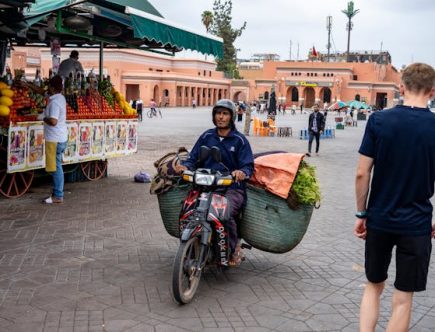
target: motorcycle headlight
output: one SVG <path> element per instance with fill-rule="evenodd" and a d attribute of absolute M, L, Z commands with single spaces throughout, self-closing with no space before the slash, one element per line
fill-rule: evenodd
<path fill-rule="evenodd" d="M 195 183 L 199 185 L 211 186 L 214 183 L 215 177 L 214 175 L 204 174 L 196 174 L 195 177 Z"/>

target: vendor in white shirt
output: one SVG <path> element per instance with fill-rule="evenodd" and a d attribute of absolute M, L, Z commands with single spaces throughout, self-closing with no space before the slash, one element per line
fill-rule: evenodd
<path fill-rule="evenodd" d="M 44 130 L 46 145 L 46 171 L 52 175 L 53 179 L 53 194 L 42 202 L 49 204 L 58 203 L 63 203 L 64 189 L 64 176 L 62 166 L 62 155 L 67 145 L 68 133 L 66 122 L 66 102 L 65 98 L 62 94 L 63 85 L 62 84 L 62 79 L 58 74 L 50 79 L 49 84 L 49 92 L 51 95 L 44 113 Z"/>
<path fill-rule="evenodd" d="M 75 50 L 73 50 L 70 54 L 69 58 L 62 61 L 60 65 L 58 70 L 58 74 L 63 78 L 68 78 L 71 73 L 73 77 L 76 77 L 77 73 L 84 73 L 83 67 L 82 66 L 80 62 L 78 61 L 79 57 L 79 52 Z"/>

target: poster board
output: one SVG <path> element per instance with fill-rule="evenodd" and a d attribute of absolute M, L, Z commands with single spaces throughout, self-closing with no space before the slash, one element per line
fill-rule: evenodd
<path fill-rule="evenodd" d="M 67 121 L 68 137 L 67 145 L 63 157 L 63 163 L 68 164 L 91 160 L 99 160 L 128 155 L 137 152 L 138 136 L 138 120 L 132 120 L 128 121 L 112 119 L 114 120 L 73 120 Z M 43 121 L 36 121 L 34 122 L 22 122 L 10 127 L 8 131 L 7 162 L 7 173 L 21 172 L 34 169 L 45 168 L 45 149 L 44 126 Z"/>
<path fill-rule="evenodd" d="M 44 168 L 46 163 L 45 154 L 45 146 L 44 129 L 43 125 L 30 125 L 28 128 L 28 132 L 27 143 L 28 141 L 27 150 L 27 168 Z"/>
<path fill-rule="evenodd" d="M 99 157 L 103 156 L 104 152 L 104 138 L 105 126 L 104 122 L 93 122 L 92 125 L 92 144 L 91 151 L 92 157 Z"/>
<path fill-rule="evenodd" d="M 137 148 L 138 134 L 137 130 L 138 128 L 138 122 L 136 121 L 129 121 L 128 124 L 128 146 L 127 148 L 129 152 L 133 153 L 137 152 Z"/>
<path fill-rule="evenodd" d="M 115 154 L 116 150 L 116 121 L 106 121 L 105 124 L 104 148 L 104 154 L 107 156 L 111 156 Z"/>
<path fill-rule="evenodd" d="M 88 122 L 83 122 L 79 124 L 78 135 L 78 159 L 80 160 L 84 160 L 89 159 L 92 155 L 92 124 Z"/>
<path fill-rule="evenodd" d="M 116 154 L 125 154 L 128 150 L 128 145 L 127 147 L 128 141 L 127 142 L 128 129 L 128 122 L 126 121 L 118 121 L 116 124 Z"/>
<path fill-rule="evenodd" d="M 78 160 L 78 123 L 74 122 L 67 123 L 68 136 L 67 145 L 63 155 L 63 161 L 66 162 L 74 162 Z"/>
<path fill-rule="evenodd" d="M 26 170 L 26 163 L 27 141 L 27 126 L 23 127 L 19 126 L 9 127 L 8 138 L 8 145 L 7 164 L 8 170 L 16 171 L 19 170 Z"/>

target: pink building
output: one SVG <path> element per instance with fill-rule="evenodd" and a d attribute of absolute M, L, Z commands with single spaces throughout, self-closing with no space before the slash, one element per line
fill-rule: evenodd
<path fill-rule="evenodd" d="M 110 77 L 116 89 L 126 96 L 127 100 L 140 98 L 146 103 L 152 99 L 162 106 L 191 106 L 194 99 L 197 106 L 206 106 L 213 105 L 219 98 L 229 98 L 231 80 L 225 79 L 222 72 L 217 72 L 215 63 L 210 61 L 191 59 L 180 59 L 137 50 L 123 49 L 105 49 L 103 57 L 103 74 Z M 25 69 L 27 78 L 31 80 L 34 76 L 37 68 L 40 68 L 42 77 L 47 77 L 52 66 L 52 57 L 48 48 L 35 48 L 15 47 L 11 57 L 8 62 L 12 69 Z M 98 73 L 99 63 L 99 50 L 79 48 L 79 60 L 87 74 L 93 69 L 94 73 Z M 61 60 L 67 59 L 72 49 L 62 48 Z"/>
<path fill-rule="evenodd" d="M 366 63 L 324 62 L 300 61 L 296 62 L 282 61 L 266 61 L 260 66 L 240 67 L 239 71 L 243 79 L 239 80 L 225 79 L 223 73 L 215 70 L 216 64 L 211 61 L 192 59 L 181 59 L 131 49 L 105 49 L 103 63 L 103 75 L 109 75 L 116 89 L 125 95 L 127 100 L 141 98 L 146 103 L 152 99 L 162 106 L 191 106 L 194 99 L 198 106 L 211 106 L 220 98 L 229 98 L 236 101 L 268 100 L 273 85 L 274 86 L 278 103 L 310 107 L 316 102 L 331 104 L 336 101 L 349 101 L 358 98 L 370 105 L 375 105 L 380 108 L 392 106 L 398 102 L 399 94 L 400 73 L 390 64 Z M 51 67 L 51 55 L 49 49 L 15 47 L 11 57 L 8 61 L 12 69 L 25 68 L 28 79 L 34 77 L 37 68 L 41 68 L 42 77 L 46 77 Z M 97 74 L 99 57 L 97 49 L 78 49 L 80 53 L 80 60 L 86 72 L 93 70 Z M 69 56 L 71 49 L 62 48 L 61 60 Z"/>
<path fill-rule="evenodd" d="M 231 87 L 231 95 L 234 100 L 267 100 L 274 85 L 277 101 L 289 105 L 294 104 L 298 106 L 302 104 L 306 107 L 310 107 L 316 102 L 331 104 L 336 101 L 349 101 L 358 98 L 368 104 L 383 108 L 392 106 L 399 101 L 399 93 L 400 73 L 390 64 L 367 63 L 323 62 L 300 61 L 296 62 L 282 61 L 265 61 L 262 66 L 243 68 L 238 69 L 243 80 L 234 80 Z"/>

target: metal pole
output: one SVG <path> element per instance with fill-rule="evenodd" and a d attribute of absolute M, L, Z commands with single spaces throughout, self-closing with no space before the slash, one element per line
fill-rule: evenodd
<path fill-rule="evenodd" d="M 103 78 L 103 54 L 104 44 L 101 40 L 100 44 L 99 55 L 99 78 L 101 82 Z"/>
<path fill-rule="evenodd" d="M 351 21 L 351 17 L 349 17 L 348 28 L 348 34 L 347 51 L 347 56 L 346 61 L 349 62 L 350 58 L 350 35 L 352 27 L 351 24 L 352 24 Z"/>
<path fill-rule="evenodd" d="M 299 41 L 297 44 L 297 59 L 299 62 Z"/>
<path fill-rule="evenodd" d="M 331 45 L 330 40 L 332 25 L 332 16 L 327 16 L 327 24 L 328 36 L 327 53 L 327 62 L 330 62 L 330 51 Z"/>

